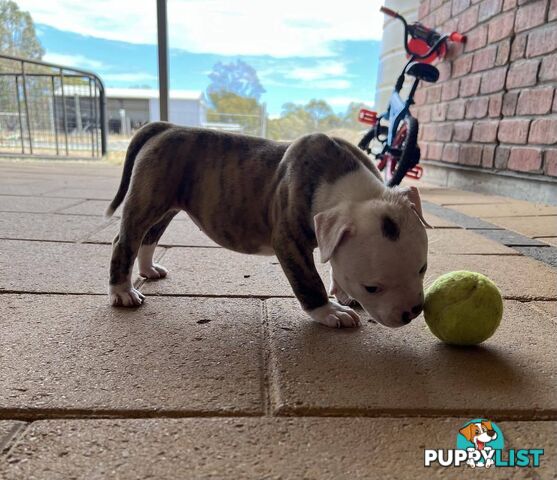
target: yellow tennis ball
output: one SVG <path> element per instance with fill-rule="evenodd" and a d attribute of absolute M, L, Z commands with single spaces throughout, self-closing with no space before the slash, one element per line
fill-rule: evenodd
<path fill-rule="evenodd" d="M 481 343 L 493 335 L 500 323 L 503 311 L 503 303 L 500 291 L 490 279 L 480 273 L 465 271 L 455 271 L 440 276 L 429 288 L 426 293 L 424 307 L 424 317 L 427 324 L 433 334 L 445 343 L 459 345 L 473 345 Z"/>

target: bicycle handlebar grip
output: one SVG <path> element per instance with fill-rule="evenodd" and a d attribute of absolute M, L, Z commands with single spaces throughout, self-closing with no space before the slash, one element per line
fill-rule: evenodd
<path fill-rule="evenodd" d="M 449 35 L 449 39 L 453 42 L 466 43 L 467 37 L 457 32 L 454 32 Z"/>
<path fill-rule="evenodd" d="M 380 9 L 380 11 L 387 15 L 388 15 L 395 18 L 398 17 L 398 13 L 386 7 L 382 6 Z"/>

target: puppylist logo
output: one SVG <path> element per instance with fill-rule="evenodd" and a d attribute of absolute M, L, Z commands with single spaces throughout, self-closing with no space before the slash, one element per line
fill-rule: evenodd
<path fill-rule="evenodd" d="M 539 467 L 541 457 L 544 453 L 544 449 L 509 449 L 504 452 L 504 437 L 500 428 L 492 421 L 482 418 L 469 420 L 460 428 L 457 434 L 456 449 L 425 449 L 424 454 L 424 466 L 429 467 L 436 463 L 443 467 L 458 467 L 464 464 L 471 468 L 514 467 Z"/>

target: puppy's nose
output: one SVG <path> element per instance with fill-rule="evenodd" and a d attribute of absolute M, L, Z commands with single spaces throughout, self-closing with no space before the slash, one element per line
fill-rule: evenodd
<path fill-rule="evenodd" d="M 422 303 L 415 306 L 411 309 L 412 313 L 414 313 L 416 316 L 420 314 L 423 310 L 423 303 Z"/>

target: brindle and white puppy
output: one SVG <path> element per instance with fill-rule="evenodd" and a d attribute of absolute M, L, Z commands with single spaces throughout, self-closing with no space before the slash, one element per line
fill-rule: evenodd
<path fill-rule="evenodd" d="M 201 129 L 179 127 L 168 123 L 154 122 L 139 130 L 128 147 L 120 188 L 106 213 L 110 217 L 125 198 L 119 234 L 113 242 L 109 292 L 111 305 L 128 307 L 140 305 L 145 297 L 132 286 L 131 274 L 134 261 L 138 257 L 140 275 L 152 279 L 166 277 L 167 271 L 152 261 L 157 242 L 176 213 L 184 209 L 199 227 L 214 241 L 225 248 L 249 254 L 276 255 L 302 307 L 315 321 L 331 327 L 353 327 L 359 325 L 359 315 L 349 307 L 330 300 L 314 264 L 313 251 L 318 246 L 322 262 L 331 262 L 331 291 L 342 304 L 356 299 L 373 319 L 386 326 L 397 327 L 406 324 L 421 312 L 423 301 L 423 278 L 427 263 L 427 240 L 418 192 L 415 188 L 389 189 L 383 185 L 379 173 L 368 157 L 348 142 L 321 134 L 306 135 L 291 143 L 281 143 L 253 137 Z"/>

